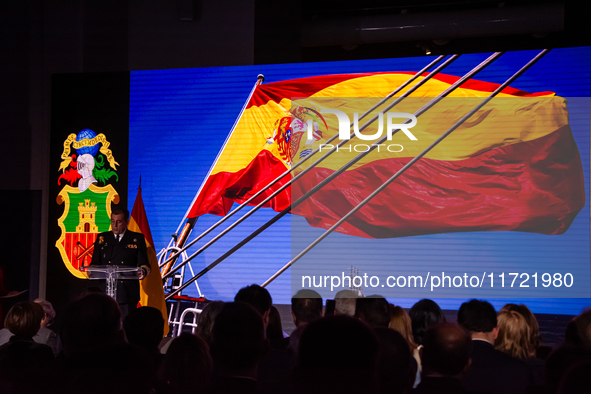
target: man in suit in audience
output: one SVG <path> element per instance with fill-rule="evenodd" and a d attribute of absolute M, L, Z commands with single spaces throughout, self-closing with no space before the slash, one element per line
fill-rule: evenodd
<path fill-rule="evenodd" d="M 471 334 L 458 324 L 443 322 L 428 328 L 425 334 L 421 351 L 421 357 L 423 369 L 422 380 L 413 393 L 422 394 L 441 394 L 452 393 L 456 394 L 465 393 L 466 391 L 460 382 L 459 377 L 469 368 L 472 345 Z"/>
<path fill-rule="evenodd" d="M 143 234 L 128 230 L 127 227 L 129 220 L 129 212 L 125 209 L 114 209 L 111 215 L 111 231 L 99 233 L 95 242 L 91 265 L 106 265 L 129 266 L 138 268 L 140 280 L 149 274 L 150 266 L 147 255 L 147 248 L 145 239 Z M 123 317 L 127 315 L 130 311 L 136 309 L 140 298 L 140 288 L 139 281 L 135 279 L 130 279 L 126 280 L 119 280 L 117 286 L 117 300 Z"/>
<path fill-rule="evenodd" d="M 476 392 L 511 394 L 525 393 L 531 381 L 530 371 L 525 363 L 502 352 L 495 350 L 494 343 L 498 333 L 496 312 L 491 304 L 485 301 L 473 299 L 468 302 L 462 304 L 458 313 L 458 323 L 466 329 L 471 332 L 472 342 L 472 365 L 463 376 L 462 381 L 467 390 Z"/>
<path fill-rule="evenodd" d="M 267 349 L 266 354 L 259 359 L 257 364 L 258 372 L 258 388 L 261 393 L 274 393 L 280 391 L 282 387 L 286 385 L 290 375 L 293 362 L 293 356 L 286 351 L 288 341 L 287 337 L 286 340 L 281 340 L 270 343 L 264 342 Z M 261 316 L 263 323 L 265 332 L 266 332 L 269 320 L 272 303 L 272 298 L 267 289 L 255 284 L 239 289 L 235 297 L 235 302 L 248 304 L 254 308 Z"/>
<path fill-rule="evenodd" d="M 356 299 L 356 305 L 355 316 L 371 327 L 382 327 L 387 328 L 390 322 L 390 316 L 388 302 L 383 296 L 377 295 L 371 295 L 367 297 L 360 297 Z"/>
<path fill-rule="evenodd" d="M 319 293 L 310 289 L 301 289 L 292 297 L 291 304 L 292 316 L 294 323 L 298 328 L 321 318 L 323 314 L 323 300 Z"/>
<path fill-rule="evenodd" d="M 258 311 L 262 318 L 265 330 L 265 332 L 269 321 L 270 310 L 272 305 L 272 298 L 267 289 L 256 284 L 252 284 L 239 290 L 234 299 L 235 302 L 243 302 L 248 304 Z"/>
<path fill-rule="evenodd" d="M 305 326 L 319 319 L 323 316 L 323 300 L 319 293 L 310 289 L 301 289 L 292 297 L 291 302 L 292 317 L 296 328 L 291 334 L 289 340 L 289 347 L 294 354 L 296 354 L 298 349 L 300 336 Z"/>

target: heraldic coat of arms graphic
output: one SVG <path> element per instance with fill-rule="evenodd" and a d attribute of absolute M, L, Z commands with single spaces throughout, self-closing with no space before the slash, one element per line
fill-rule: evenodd
<path fill-rule="evenodd" d="M 56 245 L 67 268 L 73 275 L 79 278 L 87 278 L 87 274 L 80 271 L 80 267 L 90 264 L 97 234 L 109 230 L 110 226 L 111 203 L 119 203 L 119 196 L 112 184 L 108 183 L 111 179 L 118 180 L 116 168 L 119 164 L 115 160 L 109 147 L 109 143 L 104 134 L 97 134 L 89 129 L 85 129 L 76 134 L 70 134 L 64 143 L 64 149 L 61 156 L 62 160 L 59 170 L 61 174 L 58 179 L 58 185 L 66 184 L 55 199 L 59 205 L 64 204 L 64 212 L 58 220 L 58 224 L 62 231 L 60 238 L 56 241 Z"/>

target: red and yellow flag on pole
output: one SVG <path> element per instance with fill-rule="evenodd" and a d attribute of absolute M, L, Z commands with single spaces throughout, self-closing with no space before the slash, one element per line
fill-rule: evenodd
<path fill-rule="evenodd" d="M 360 237 L 381 238 L 463 231 L 522 231 L 546 234 L 563 234 L 585 203 L 584 180 L 580 156 L 570 128 L 566 100 L 549 91 L 532 93 L 507 87 L 454 133 L 413 166 L 394 184 L 390 185 L 335 231 Z M 225 216 L 234 202 L 243 202 L 339 131 L 340 120 L 333 115 L 320 116 L 324 109 L 338 109 L 353 120 L 355 112 L 361 113 L 414 75 L 410 72 L 393 72 L 320 76 L 271 83 L 258 86 L 199 195 L 188 213 L 189 218 L 207 213 Z M 304 216 L 311 226 L 329 228 L 392 175 L 437 138 L 500 85 L 469 79 L 449 94 L 446 99 L 420 117 L 412 131 L 417 139 L 411 142 L 403 133 L 398 133 L 389 143 L 398 145 L 399 150 L 374 150 L 300 205 L 291 210 L 293 214 Z M 282 210 L 355 157 L 373 142 L 356 139 L 325 160 L 265 205 L 277 211 Z M 437 74 L 391 111 L 411 114 L 459 80 L 457 76 Z M 309 141 L 304 125 L 305 115 L 301 110 L 315 113 L 319 127 Z M 285 177 L 251 203 L 257 204 L 290 179 Z M 314 162 L 315 158 L 297 169 L 297 173 Z M 373 135 L 378 124 L 373 124 L 369 133 Z"/>
<path fill-rule="evenodd" d="M 148 258 L 151 268 L 149 275 L 140 282 L 140 305 L 153 307 L 161 311 L 164 321 L 164 336 L 168 335 L 169 329 L 166 302 L 164 296 L 163 286 L 161 274 L 158 266 L 158 262 L 150 229 L 141 193 L 141 187 L 140 187 L 134 203 L 130 219 L 128 225 L 129 230 L 142 233 L 144 235 L 147 245 L 147 250 Z"/>

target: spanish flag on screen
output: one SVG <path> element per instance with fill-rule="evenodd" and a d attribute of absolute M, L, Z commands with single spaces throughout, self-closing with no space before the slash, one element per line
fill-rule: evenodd
<path fill-rule="evenodd" d="M 569 126 L 566 101 L 551 92 L 530 93 L 508 87 L 367 204 L 336 231 L 350 235 L 373 238 L 381 238 L 465 231 L 523 231 L 547 234 L 563 234 L 585 204 L 583 173 L 580 156 Z M 233 202 L 243 202 L 316 148 L 321 146 L 339 130 L 337 119 L 333 114 L 322 114 L 324 109 L 337 109 L 347 114 L 352 122 L 356 111 L 360 115 L 415 74 L 409 72 L 321 76 L 271 83 L 257 87 L 245 111 L 189 213 L 189 218 L 208 213 L 226 215 Z M 405 133 L 398 132 L 378 150 L 373 151 L 293 210 L 293 214 L 304 216 L 311 226 L 329 228 L 431 143 L 500 85 L 470 79 L 420 117 L 411 131 L 417 140 L 410 140 Z M 339 152 L 335 152 L 266 205 L 279 212 L 367 148 L 373 142 L 353 138 Z M 439 74 L 389 111 L 412 114 L 459 79 L 454 76 Z M 303 123 L 308 119 L 314 119 L 314 138 L 309 140 Z M 286 178 L 264 193 L 256 204 L 290 179 Z M 362 134 L 374 135 L 379 127 L 375 121 Z M 317 154 L 296 170 L 296 174 L 322 155 Z M 359 122 L 359 127 L 381 110 L 383 106 Z"/>
<path fill-rule="evenodd" d="M 158 268 L 158 262 L 150 229 L 141 193 L 141 187 L 140 187 L 133 206 L 131 216 L 127 227 L 132 231 L 139 232 L 144 235 L 147 245 L 148 258 L 151 268 L 150 272 L 147 277 L 140 281 L 140 305 L 153 307 L 161 311 L 164 321 L 164 337 L 168 334 L 169 330 L 166 304 L 164 296 L 163 285 L 161 274 Z"/>

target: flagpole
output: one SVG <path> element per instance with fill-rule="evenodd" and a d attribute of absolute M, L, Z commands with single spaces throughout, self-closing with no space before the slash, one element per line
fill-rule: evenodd
<path fill-rule="evenodd" d="M 361 153 L 321 182 L 294 202 L 256 230 L 220 257 L 206 267 L 191 279 L 167 296 L 167 300 L 184 289 L 194 281 L 198 279 L 225 259 L 243 246 L 288 213 L 295 207 L 300 204 L 351 166 L 375 149 L 375 147 L 382 143 L 386 140 L 387 136 L 383 136 L 378 143 L 372 145 L 368 151 Z M 475 67 L 434 99 L 417 111 L 414 115 L 419 116 L 436 104 L 463 83 L 481 71 L 504 53 L 502 52 L 496 52 Z M 336 150 L 335 146 L 331 151 Z M 193 258 L 196 254 L 189 257 Z"/>
<path fill-rule="evenodd" d="M 178 234 L 193 205 L 198 198 L 207 180 L 220 158 L 222 153 L 235 130 L 237 125 L 241 118 L 257 87 L 264 82 L 264 75 L 259 74 L 255 83 L 251 91 L 232 127 L 222 146 L 202 183 L 179 225 L 176 230 L 175 235 Z M 197 219 L 195 218 L 189 218 L 185 224 L 179 238 L 170 241 L 168 247 L 170 248 L 174 242 L 177 246 L 182 248 L 193 228 Z M 166 261 L 159 266 L 164 267 L 163 271 L 164 273 L 168 272 L 182 251 L 178 253 L 175 253 Z"/>
<path fill-rule="evenodd" d="M 222 237 L 245 220 L 274 197 L 300 178 L 302 177 L 339 148 L 350 141 L 350 139 L 342 141 L 318 159 L 307 168 L 287 182 L 238 220 L 208 242 L 177 266 L 176 270 L 197 256 Z M 459 57 L 459 55 L 453 55 L 429 74 L 421 81 L 412 87 L 382 111 L 380 112 L 385 112 L 397 104 L 420 87 Z M 358 129 L 362 131 L 366 128 L 373 122 L 379 118 L 377 114 L 365 124 Z M 171 276 L 173 272 L 169 272 L 163 278 L 167 278 Z M 272 222 L 268 222 L 269 226 L 285 214 L 285 213 Z M 294 206 L 292 202 L 291 207 L 286 208 L 286 213 Z M 349 138 L 354 138 L 355 134 L 351 133 Z M 339 134 L 335 134 L 331 140 L 335 138 Z M 375 144 L 371 149 L 375 149 Z"/>
<path fill-rule="evenodd" d="M 474 108 L 471 110 L 435 141 L 410 161 L 378 188 L 362 201 L 319 237 L 289 262 L 260 286 L 265 287 L 301 258 L 366 204 L 373 198 L 401 175 L 408 169 L 442 141 L 491 100 L 506 87 L 531 67 L 541 58 L 547 54 L 549 50 L 545 49 L 536 56 L 507 80 L 492 93 Z"/>
<path fill-rule="evenodd" d="M 177 254 L 185 251 L 207 235 L 257 198 L 263 193 L 308 160 L 320 150 L 316 147 L 310 154 L 306 156 L 300 161 L 288 169 L 240 205 L 230 212 L 217 222 L 179 250 Z M 392 92 L 363 114 L 359 119 L 360 120 L 364 118 L 370 113 L 403 89 L 415 80 L 430 68 L 440 62 L 446 55 L 440 55 L 426 66 Z M 338 134 L 334 134 L 326 143 L 330 143 L 337 138 Z M 271 197 L 267 201 L 274 197 L 285 188 L 273 193 Z M 254 214 L 260 207 L 256 207 L 250 211 Z M 174 256 L 165 261 L 162 265 L 168 263 Z M 315 163 L 311 166 L 313 167 L 318 163 Z M 176 269 L 180 268 L 179 265 Z M 350 127 L 354 125 L 352 123 Z"/>
<path fill-rule="evenodd" d="M 273 198 L 311 170 L 335 151 L 335 147 L 318 159 L 307 168 L 284 184 L 234 223 L 213 238 L 175 268 L 178 269 L 205 250 L 214 243 L 253 214 Z M 443 69 L 457 59 L 460 55 L 454 55 L 447 60 L 428 75 L 421 81 L 412 87 L 381 112 L 384 112 L 396 105 L 403 99 L 415 91 Z M 224 221 L 228 216 L 225 217 L 205 232 L 190 243 L 188 247 L 195 243 Z M 320 150 L 317 147 L 314 152 L 278 178 L 274 182 L 290 172 L 314 154 Z M 380 117 L 376 115 L 358 130 L 362 131 L 372 123 Z M 409 84 L 410 79 L 407 83 L 402 85 L 389 95 L 390 98 Z M 363 115 L 363 117 L 370 113 L 374 109 L 378 107 L 380 103 L 378 103 Z M 329 139 L 326 143 L 332 142 L 338 135 L 338 133 Z M 350 141 L 344 140 L 337 145 L 337 148 Z M 165 278 L 172 276 L 173 271 L 166 273 Z M 415 75 L 416 78 L 423 73 L 424 69 Z M 354 138 L 355 134 L 351 133 L 350 138 Z M 235 211 L 248 203 L 248 201 L 238 208 Z M 381 103 L 385 102 L 388 99 L 383 99 Z M 258 194 L 251 198 L 258 196 Z"/>

